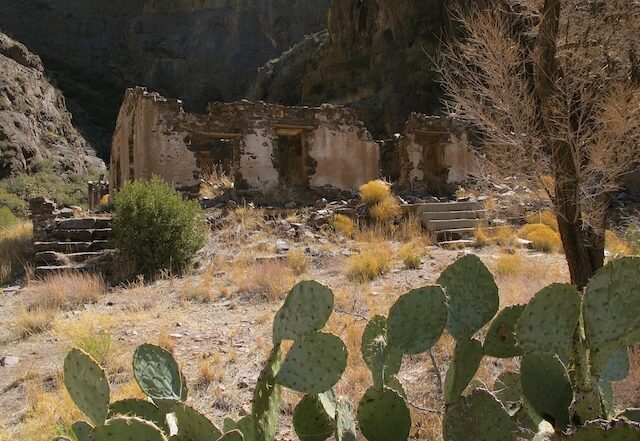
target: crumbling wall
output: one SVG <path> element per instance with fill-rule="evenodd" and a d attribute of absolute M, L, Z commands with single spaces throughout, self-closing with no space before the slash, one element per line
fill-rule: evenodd
<path fill-rule="evenodd" d="M 118 118 L 112 144 L 111 168 L 111 190 L 119 191 L 128 180 L 149 179 L 155 174 L 181 191 L 190 192 L 199 187 L 198 170 L 195 154 L 186 147 L 186 139 L 189 134 L 188 130 L 177 125 L 183 112 L 180 100 L 168 100 L 155 93 L 149 93 L 143 88 L 127 89 Z"/>
<path fill-rule="evenodd" d="M 441 185 L 461 183 L 468 179 L 478 168 L 476 160 L 468 147 L 466 130 L 462 127 L 452 118 L 426 115 L 413 113 L 407 122 L 403 136 L 397 142 L 398 154 L 400 158 L 400 173 L 399 184 L 407 186 L 442 184 Z"/>

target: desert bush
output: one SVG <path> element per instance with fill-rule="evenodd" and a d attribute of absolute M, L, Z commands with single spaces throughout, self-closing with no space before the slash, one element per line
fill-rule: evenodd
<path fill-rule="evenodd" d="M 359 194 L 363 203 L 369 207 L 371 207 L 385 200 L 391 196 L 391 191 L 390 184 L 381 180 L 375 180 L 362 185 L 359 189 Z"/>
<path fill-rule="evenodd" d="M 0 284 L 8 283 L 10 281 L 22 271 L 32 255 L 32 224 L 29 222 L 21 222 L 5 229 L 0 229 L 0 269 Z"/>
<path fill-rule="evenodd" d="M 181 273 L 192 263 L 195 253 L 205 244 L 205 221 L 200 207 L 197 202 L 184 200 L 180 194 L 158 178 L 154 178 L 147 182 L 138 181 L 127 183 L 121 192 L 117 194 L 114 205 L 112 238 L 113 244 L 123 258 L 133 264 L 139 274 L 154 276 L 163 270 L 168 270 L 174 273 Z"/>
<path fill-rule="evenodd" d="M 287 263 L 288 267 L 292 270 L 294 274 L 298 276 L 303 274 L 306 272 L 308 265 L 308 261 L 304 249 L 299 248 L 295 248 L 290 250 L 287 255 Z"/>
<path fill-rule="evenodd" d="M 385 244 L 370 245 L 365 249 L 349 258 L 347 264 L 347 273 L 350 279 L 357 281 L 363 282 L 372 280 L 381 275 L 389 271 L 391 259 L 391 250 L 389 246 Z"/>
<path fill-rule="evenodd" d="M 105 283 L 100 275 L 75 272 L 67 273 L 61 273 L 52 275 L 42 280 L 36 281 L 28 285 L 24 292 L 24 296 L 30 309 L 71 310 L 87 304 L 92 304 L 96 303 L 105 291 Z"/>
<path fill-rule="evenodd" d="M 400 216 L 401 212 L 400 206 L 396 199 L 392 196 L 389 196 L 370 207 L 369 212 L 370 216 L 376 223 L 385 224 L 389 224 L 395 220 L 396 218 Z"/>
<path fill-rule="evenodd" d="M 544 224 L 550 227 L 553 231 L 557 232 L 559 231 L 558 224 L 555 214 L 550 210 L 543 210 L 538 212 L 527 212 L 525 216 L 525 220 L 527 224 Z"/>
<path fill-rule="evenodd" d="M 524 239 L 531 241 L 535 250 L 546 252 L 552 252 L 561 250 L 562 246 L 560 235 L 548 226 L 545 224 L 537 223 L 539 224 L 528 224 L 522 227 L 518 232 L 518 236 Z"/>
<path fill-rule="evenodd" d="M 338 214 L 333 217 L 331 225 L 336 232 L 341 233 L 346 237 L 352 237 L 356 230 L 356 226 L 354 221 L 350 217 Z"/>

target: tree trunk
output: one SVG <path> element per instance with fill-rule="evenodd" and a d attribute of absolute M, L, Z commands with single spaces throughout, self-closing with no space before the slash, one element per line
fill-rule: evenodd
<path fill-rule="evenodd" d="M 555 192 L 555 205 L 560 233 L 572 282 L 579 289 L 583 289 L 595 272 L 602 264 L 604 254 L 603 237 L 604 232 L 599 236 L 597 230 L 592 233 L 585 230 L 580 207 L 580 189 L 579 166 L 568 142 L 556 135 L 554 119 L 554 98 L 557 92 L 556 84 L 561 73 L 556 59 L 561 5 L 561 0 L 545 0 L 543 14 L 536 43 L 535 56 L 534 84 L 547 137 L 548 144 L 551 148 L 556 185 Z"/>

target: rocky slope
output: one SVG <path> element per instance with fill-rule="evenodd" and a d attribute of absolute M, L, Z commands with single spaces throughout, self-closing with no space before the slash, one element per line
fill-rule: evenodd
<path fill-rule="evenodd" d="M 330 9 L 327 34 L 318 34 L 313 40 L 307 39 L 276 60 L 263 67 L 252 91 L 252 98 L 292 104 L 318 104 L 322 102 L 345 103 L 356 107 L 371 130 L 378 136 L 390 135 L 399 131 L 411 111 L 434 112 L 439 108 L 440 93 L 430 57 L 435 55 L 447 24 L 447 0 L 334 0 Z"/>
<path fill-rule="evenodd" d="M 72 125 L 71 116 L 66 107 L 62 93 L 49 83 L 44 73 L 44 69 L 39 57 L 31 53 L 21 44 L 0 33 L 0 179 L 36 171 L 45 164 L 50 168 L 63 175 L 69 174 L 85 174 L 89 169 L 104 168 L 104 163 L 96 157 L 91 147 Z"/>
<path fill-rule="evenodd" d="M 331 0 L 85 0 L 77 2 L 53 0 L 0 0 L 0 27 L 42 57 L 49 73 L 58 81 L 77 120 L 91 141 L 100 144 L 105 154 L 125 86 L 144 85 L 165 95 L 184 99 L 187 110 L 203 111 L 210 100 L 231 100 L 244 97 L 260 66 L 300 40 L 306 34 L 319 31 L 326 26 L 326 14 Z"/>

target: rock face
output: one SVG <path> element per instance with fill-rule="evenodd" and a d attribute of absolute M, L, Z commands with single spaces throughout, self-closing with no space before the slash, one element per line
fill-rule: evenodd
<path fill-rule="evenodd" d="M 182 98 L 188 111 L 203 111 L 210 100 L 234 100 L 244 97 L 260 66 L 297 42 L 306 34 L 319 31 L 326 26 L 326 14 L 331 0 L 86 0 L 73 2 L 54 0 L 1 0 L 0 5 L 0 27 L 42 57 L 48 69 L 58 80 L 74 114 L 93 142 L 100 142 L 105 153 L 126 86 L 145 85 L 166 95 Z"/>
<path fill-rule="evenodd" d="M 90 168 L 104 168 L 104 163 L 95 156 L 95 152 L 73 126 L 61 92 L 50 84 L 44 74 L 44 69 L 39 57 L 31 53 L 21 44 L 0 33 L 0 179 L 26 172 L 34 171 L 44 161 L 49 161 L 60 173 L 84 173 Z"/>
<path fill-rule="evenodd" d="M 330 9 L 327 33 L 308 38 L 276 60 L 262 68 L 252 92 L 252 98 L 290 104 L 318 104 L 324 102 L 347 104 L 356 107 L 372 132 L 379 136 L 390 135 L 400 131 L 409 114 L 413 111 L 432 113 L 439 109 L 440 92 L 429 55 L 434 56 L 447 24 L 447 0 L 334 0 Z"/>

